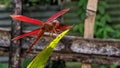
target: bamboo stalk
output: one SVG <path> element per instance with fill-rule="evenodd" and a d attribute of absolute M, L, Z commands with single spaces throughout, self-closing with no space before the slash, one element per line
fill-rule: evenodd
<path fill-rule="evenodd" d="M 85 28 L 84 33 L 84 38 L 93 38 L 94 34 L 94 25 L 96 13 L 97 8 L 97 4 L 98 0 L 88 0 L 87 8 L 86 13 L 87 19 L 86 17 L 85 21 L 84 30 Z M 80 68 L 91 68 L 91 64 L 86 63 L 82 63 L 82 67 Z"/>

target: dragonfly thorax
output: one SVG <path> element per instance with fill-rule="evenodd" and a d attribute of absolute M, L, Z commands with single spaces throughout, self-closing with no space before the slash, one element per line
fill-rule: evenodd
<path fill-rule="evenodd" d="M 53 30 L 54 26 L 55 28 L 55 23 L 45 23 L 43 27 L 42 28 L 45 32 L 49 32 L 49 31 Z"/>

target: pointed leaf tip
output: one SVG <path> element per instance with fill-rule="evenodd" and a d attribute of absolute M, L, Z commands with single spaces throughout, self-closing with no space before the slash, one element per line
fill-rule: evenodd
<path fill-rule="evenodd" d="M 29 64 L 27 67 L 28 68 L 44 68 L 46 63 L 47 63 L 47 62 L 53 51 L 53 50 L 61 39 L 64 37 L 69 30 L 69 29 L 66 30 L 57 36 L 47 47 L 44 47 L 46 48 L 39 52 L 39 53 Z"/>

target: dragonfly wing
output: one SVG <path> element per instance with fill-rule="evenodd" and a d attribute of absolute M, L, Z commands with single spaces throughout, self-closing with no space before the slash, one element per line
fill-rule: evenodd
<path fill-rule="evenodd" d="M 13 40 L 17 40 L 27 36 L 38 34 L 38 33 L 40 29 L 37 29 L 30 32 L 26 32 L 28 33 L 23 34 L 12 39 Z"/>
<path fill-rule="evenodd" d="M 10 15 L 13 19 L 25 22 L 34 24 L 39 25 L 41 25 L 42 27 L 43 23 L 43 22 L 39 20 L 31 18 L 21 15 Z"/>
<path fill-rule="evenodd" d="M 65 13 L 69 11 L 69 9 L 65 9 L 63 10 L 62 10 L 56 13 L 49 18 L 47 19 L 46 23 L 48 23 L 54 20 Z"/>

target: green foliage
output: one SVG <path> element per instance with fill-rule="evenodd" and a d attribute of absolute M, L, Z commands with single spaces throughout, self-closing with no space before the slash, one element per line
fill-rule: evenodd
<path fill-rule="evenodd" d="M 84 25 L 85 24 L 82 23 L 78 24 L 73 27 L 73 31 L 76 31 L 80 33 L 80 34 L 78 35 L 83 36 L 84 26 Z"/>
<path fill-rule="evenodd" d="M 108 68 L 107 65 L 101 65 L 100 68 Z"/>
<path fill-rule="evenodd" d="M 11 1 L 12 2 L 11 0 L 0 0 L 0 5 L 4 5 L 2 6 L 6 8 L 12 7 Z"/>
<path fill-rule="evenodd" d="M 22 68 L 27 68 L 27 65 L 33 60 L 31 58 L 27 58 L 23 61 L 22 66 Z"/>
<path fill-rule="evenodd" d="M 112 64 L 111 66 L 110 64 L 110 68 L 117 68 L 117 65 Z"/>
<path fill-rule="evenodd" d="M 95 21 L 94 34 L 95 38 L 120 38 L 120 34 L 119 33 L 120 29 L 120 25 L 117 25 L 113 27 L 108 23 L 113 21 L 112 20 L 108 13 L 106 11 L 106 7 L 107 9 L 108 5 L 105 1 L 101 0 L 98 2 L 98 5 L 96 17 Z M 79 9 L 80 8 L 78 12 L 79 17 L 81 21 L 79 22 L 81 23 L 77 24 L 73 27 L 73 31 L 78 32 L 79 32 L 80 36 L 83 36 L 84 28 L 84 21 L 86 17 L 85 12 L 86 14 L 86 10 L 87 2 L 89 0 L 79 0 L 78 5 Z"/>
<path fill-rule="evenodd" d="M 68 67 L 65 68 L 81 68 L 81 66 L 80 62 L 66 62 L 66 66 Z"/>
<path fill-rule="evenodd" d="M 8 64 L 6 63 L 0 63 L 0 68 L 8 68 Z"/>
<path fill-rule="evenodd" d="M 120 24 L 117 24 L 113 26 L 115 31 L 112 35 L 114 35 L 111 37 L 118 39 L 120 39 L 120 32 L 119 34 L 120 30 Z"/>
<path fill-rule="evenodd" d="M 84 26 L 84 21 L 86 17 L 86 11 L 87 1 L 89 0 L 79 0 L 78 5 L 79 9 L 80 8 L 78 12 L 79 17 L 81 21 L 80 20 L 79 24 L 74 25 L 73 30 L 75 32 L 79 32 L 79 35 L 82 36 L 83 36 Z"/>
<path fill-rule="evenodd" d="M 111 18 L 107 12 L 105 12 L 106 10 L 107 5 L 108 6 L 106 2 L 104 1 L 99 1 L 98 6 L 98 8 L 96 9 L 98 9 L 96 17 L 95 24 L 94 36 L 98 38 L 111 38 L 113 33 L 116 31 L 107 23 L 111 22 Z"/>

